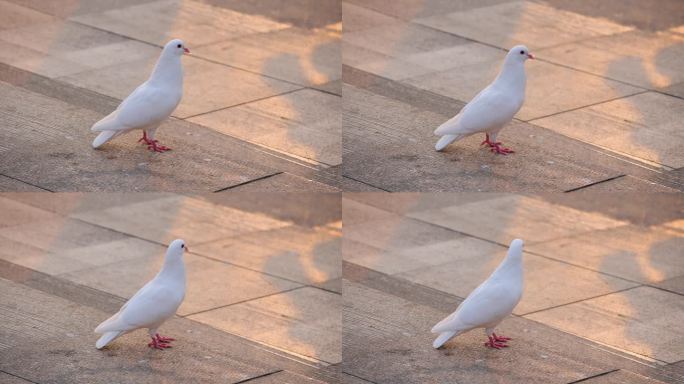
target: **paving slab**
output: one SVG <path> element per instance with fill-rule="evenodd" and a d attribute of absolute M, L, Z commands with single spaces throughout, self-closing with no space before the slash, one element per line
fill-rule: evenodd
<path fill-rule="evenodd" d="M 538 197 L 548 202 L 587 212 L 597 213 L 641 227 L 662 226 L 681 231 L 684 227 L 678 222 L 684 211 L 684 202 L 679 193 L 669 193 L 649 194 L 629 192 L 613 193 L 603 193 L 584 194 L 578 193 L 559 194 L 547 193 L 538 195 Z"/>
<path fill-rule="evenodd" d="M 284 172 L 262 179 L 259 179 L 229 188 L 227 191 L 234 191 L 242 193 L 247 191 L 271 193 L 274 192 L 313 192 L 328 193 L 341 191 L 339 186 L 333 186 L 303 177 Z"/>
<path fill-rule="evenodd" d="M 324 384 L 324 382 L 312 378 L 308 378 L 304 376 L 294 373 L 286 371 L 283 371 L 257 378 L 249 381 L 252 383 L 259 384 Z"/>
<path fill-rule="evenodd" d="M 396 18 L 374 10 L 368 6 L 368 3 L 357 5 L 347 1 L 343 1 L 342 4 L 343 29 L 345 33 L 368 29 L 380 26 L 400 22 Z"/>
<path fill-rule="evenodd" d="M 268 98 L 227 109 L 190 118 L 191 122 L 208 127 L 222 133 L 317 163 L 328 165 L 337 165 L 341 163 L 341 117 L 339 113 L 342 101 L 340 97 L 311 89 L 304 89 L 279 96 Z"/>
<path fill-rule="evenodd" d="M 56 0 L 47 2 L 42 0 L 7 0 L 12 2 L 38 11 L 47 14 L 56 16 L 62 18 L 68 17 L 72 15 L 84 14 L 103 11 L 148 2 L 156 0 L 118 0 L 114 1 L 108 0 L 91 0 L 87 1 L 75 0 Z"/>
<path fill-rule="evenodd" d="M 58 218 L 58 216 L 44 210 L 3 197 L 0 197 L 0 207 L 2 207 L 3 219 L 0 224 L 0 228 L 9 227 L 34 222 L 41 222 L 46 220 L 50 220 Z"/>
<path fill-rule="evenodd" d="M 46 251 L 67 251 L 84 246 L 88 246 L 98 244 L 104 242 L 116 241 L 125 238 L 123 234 L 106 228 L 66 217 L 58 217 L 9 227 L 0 229 L 0 236 L 24 243 Z"/>
<path fill-rule="evenodd" d="M 512 313 L 521 315 L 575 302 L 637 286 L 638 284 L 604 274 L 568 265 L 564 263 L 528 254 L 524 254 L 523 261 L 525 272 L 523 297 Z M 468 253 L 452 253 L 450 261 L 405 272 L 397 275 L 398 277 L 464 298 L 493 272 L 505 256 L 505 247 L 499 247 L 498 252 L 487 252 L 486 248 L 480 246 L 476 251 Z"/>
<path fill-rule="evenodd" d="M 566 383 L 588 377 L 614 369 L 620 362 L 616 355 L 599 350 L 571 336 L 523 318 L 510 317 L 501 324 L 501 333 L 514 338 L 509 348 L 502 350 L 490 350 L 482 346 L 484 336 L 481 331 L 470 332 L 448 343 L 445 349 L 435 351 L 431 345 L 434 335 L 429 332 L 430 328 L 450 312 L 451 308 L 440 310 L 353 282 L 344 281 L 344 318 L 343 371 L 375 383 L 397 383 L 496 382 Z M 556 340 L 552 344 L 546 340 Z"/>
<path fill-rule="evenodd" d="M 454 234 L 455 239 L 421 246 L 411 246 L 398 250 L 390 250 L 359 246 L 351 240 L 345 240 L 343 244 L 343 254 L 344 260 L 384 273 L 392 275 L 405 273 L 410 281 L 421 280 L 416 274 L 420 274 L 423 269 L 432 270 L 431 266 L 442 266 L 446 263 L 455 261 L 484 258 L 484 255 L 492 255 L 497 253 L 501 250 L 500 246 L 470 237 L 461 236 Z M 464 282 L 457 279 L 459 285 Z"/>
<path fill-rule="evenodd" d="M 438 14 L 443 14 L 459 10 L 465 10 L 472 9 L 493 4 L 502 3 L 511 0 L 426 0 L 400 0 L 389 3 L 381 0 L 345 0 L 345 2 L 376 11 L 383 14 L 388 15 L 406 20 Z"/>
<path fill-rule="evenodd" d="M 227 66 L 192 57 L 185 57 L 183 61 L 184 69 L 184 97 L 172 116 L 184 118 L 295 90 L 301 87 Z M 139 60 L 88 71 L 84 71 L 65 77 L 59 77 L 61 81 L 119 99 L 124 99 L 138 86 L 148 78 L 158 57 L 158 53 L 152 56 Z"/>
<path fill-rule="evenodd" d="M 343 238 L 353 240 L 380 249 L 402 250 L 408 247 L 413 247 L 451 240 L 460 236 L 452 231 L 443 227 L 426 222 L 407 217 L 392 217 L 394 218 L 381 219 L 360 223 L 353 225 L 345 225 L 343 229 Z"/>
<path fill-rule="evenodd" d="M 597 3 L 590 0 L 566 1 L 568 0 L 547 0 L 546 3 L 554 7 L 594 17 L 606 18 L 620 24 L 631 26 L 644 30 L 654 31 L 667 29 L 674 26 L 678 26 L 682 24 L 680 11 L 681 5 L 678 0 L 650 0 L 646 1 L 632 0 L 626 3 L 621 0 L 610 0 Z"/>
<path fill-rule="evenodd" d="M 0 17 L 0 30 L 11 29 L 32 24 L 47 23 L 55 20 L 51 16 L 42 13 L 4 0 L 0 2 L 0 7 L 3 11 Z"/>
<path fill-rule="evenodd" d="M 9 327 L 2 327 L 3 340 L 12 340 L 10 345 L 3 345 L 3 352 L 0 358 L 0 370 L 33 382 L 76 383 L 110 383 L 113 377 L 123 383 L 157 383 L 161 380 L 179 380 L 206 383 L 216 382 L 217 378 L 229 382 L 244 380 L 277 371 L 274 355 L 256 351 L 254 347 L 247 345 L 235 338 L 212 329 L 183 319 L 172 319 L 163 326 L 165 334 L 173 334 L 178 340 L 172 349 L 161 353 L 146 348 L 146 335 L 142 331 L 121 337 L 105 350 L 99 351 L 93 347 L 97 336 L 91 332 L 97 324 L 107 318 L 110 314 L 35 290 L 1 278 L 3 311 L 3 321 Z"/>
<path fill-rule="evenodd" d="M 341 359 L 341 295 L 310 287 L 304 287 L 298 289 L 190 316 L 189 318 L 209 325 L 215 328 L 236 334 L 246 338 L 317 360 L 329 363 L 339 363 Z"/>
<path fill-rule="evenodd" d="M 538 57 L 556 63 L 605 77 L 618 80 L 641 87 L 653 89 L 666 87 L 684 81 L 681 62 L 679 58 L 684 54 L 684 36 L 673 33 L 659 32 L 651 32 L 635 30 L 559 46 L 538 51 Z"/>
<path fill-rule="evenodd" d="M 291 24 L 300 28 L 306 28 L 311 29 L 327 27 L 339 23 L 342 18 L 340 4 L 340 0 L 290 0 L 284 2 L 280 0 L 267 0 L 256 2 L 245 2 L 241 0 L 209 0 L 205 2 L 213 5 L 230 9 L 242 13 L 262 16 L 282 23 Z"/>
<path fill-rule="evenodd" d="M 186 297 L 176 314 L 183 316 L 253 299 L 298 287 L 299 284 L 245 269 L 186 253 L 185 260 L 187 278 Z M 87 269 L 59 276 L 73 282 L 126 298 L 133 296 L 144 284 L 155 276 L 162 266 L 164 250 L 162 246 L 157 252 L 139 258 Z"/>
<path fill-rule="evenodd" d="M 0 192 L 12 191 L 25 192 L 39 192 L 44 190 L 36 186 L 2 175 L 0 175 Z"/>
<path fill-rule="evenodd" d="M 614 179 L 603 181 L 593 185 L 590 185 L 579 190 L 580 193 L 611 192 L 642 192 L 644 193 L 681 192 L 681 189 L 662 185 L 654 181 L 646 180 L 629 175 L 625 175 Z M 666 171 L 663 175 L 670 173 Z"/>
<path fill-rule="evenodd" d="M 94 13 L 73 16 L 71 19 L 84 24 L 90 25 L 119 34 L 158 45 L 162 45 L 174 38 L 183 38 L 190 48 L 194 45 L 206 44 L 256 33 L 264 32 L 286 28 L 287 24 L 281 23 L 259 15 L 251 15 L 193 0 L 162 0 Z"/>
<path fill-rule="evenodd" d="M 639 88 L 575 70 L 538 60 L 529 60 L 526 64 L 527 79 L 526 94 L 526 100 L 516 117 L 525 121 L 618 98 L 635 94 L 644 91 Z M 403 81 L 411 85 L 466 102 L 470 100 L 495 79 L 503 59 L 495 61 L 466 65 L 448 70 L 411 78 Z M 583 84 L 579 88 L 576 84 Z"/>
<path fill-rule="evenodd" d="M 290 226 L 282 228 L 246 234 L 240 236 L 202 244 L 192 248 L 193 252 L 202 255 L 254 270 L 306 284 L 321 284 L 341 277 L 341 266 L 340 233 L 324 230 L 313 230 L 295 226 Z"/>
<path fill-rule="evenodd" d="M 535 124 L 579 140 L 620 153 L 673 168 L 684 167 L 684 158 L 681 154 L 677 145 L 682 138 L 678 118 L 684 111 L 684 99 L 653 92 L 644 93 L 559 114 L 533 121 Z"/>
<path fill-rule="evenodd" d="M 374 207 L 364 202 L 356 201 L 358 200 L 354 198 L 359 194 L 355 193 L 353 195 L 345 194 L 342 199 L 342 209 L 343 221 L 345 225 L 352 225 L 374 220 L 391 219 L 398 219 L 397 215 L 384 209 Z"/>
<path fill-rule="evenodd" d="M 660 288 L 684 295 L 684 276 L 679 276 L 661 282 L 654 285 Z"/>
<path fill-rule="evenodd" d="M 526 317 L 576 335 L 655 359 L 670 363 L 682 360 L 682 349 L 677 347 L 684 338 L 679 325 L 683 321 L 684 305 L 680 295 L 650 287 L 638 287 L 632 289 L 551 309 L 526 316 Z"/>
<path fill-rule="evenodd" d="M 373 207 L 400 215 L 404 215 L 410 212 L 415 212 L 460 205 L 469 203 L 494 199 L 505 196 L 503 193 L 492 193 L 490 192 L 478 193 L 471 192 L 467 193 L 426 193 L 404 192 L 392 193 L 390 199 L 388 194 L 356 192 L 357 193 L 346 193 L 343 201 L 343 207 L 345 207 L 344 202 L 357 202 L 357 208 L 343 213 L 350 216 L 349 220 L 354 220 L 361 215 L 368 215 L 376 212 Z"/>
<path fill-rule="evenodd" d="M 0 90 L 8 97 L 0 110 L 6 125 L 0 136 L 6 145 L 1 152 L 3 159 L 0 173 L 50 190 L 113 191 L 138 191 L 161 190 L 186 191 L 213 191 L 276 173 L 278 168 L 301 173 L 300 167 L 293 163 L 253 149 L 238 141 L 194 124 L 171 119 L 161 125 L 157 138 L 175 150 L 160 155 L 149 152 L 138 144 L 132 134 L 120 137 L 96 151 L 90 147 L 91 135 L 88 128 L 104 115 L 0 82 Z"/>
<path fill-rule="evenodd" d="M 74 218 L 162 244 L 167 244 L 177 238 L 183 238 L 191 249 L 193 245 L 220 239 L 224 237 L 236 236 L 248 233 L 287 226 L 289 222 L 275 219 L 260 213 L 253 213 L 211 203 L 201 199 L 177 196 L 145 202 L 140 202 L 120 207 L 114 207 L 99 211 L 90 211 L 73 214 Z"/>
<path fill-rule="evenodd" d="M 73 192 L 47 194 L 42 192 L 4 192 L 0 197 L 45 210 L 63 216 L 67 216 L 73 213 L 90 211 L 95 210 L 102 210 L 113 207 L 117 207 L 139 202 L 144 202 L 171 197 L 174 195 L 170 193 L 145 192 L 139 193 L 97 193 L 97 194 Z"/>
<path fill-rule="evenodd" d="M 339 79 L 341 75 L 341 65 L 340 34 L 324 29 L 309 30 L 294 27 L 265 33 L 256 34 L 245 37 L 199 47 L 193 53 L 211 60 L 302 85 L 310 86 L 323 84 Z"/>
<path fill-rule="evenodd" d="M 592 17 L 552 7 L 542 3 L 527 1 L 515 1 L 470 10 L 436 15 L 416 20 L 416 22 L 441 30 L 471 39 L 507 49 L 518 44 L 526 44 L 531 50 L 603 35 L 608 35 L 626 31 L 633 28 L 601 18 Z"/>
<path fill-rule="evenodd" d="M 523 123 L 512 123 L 503 130 L 498 138 L 518 152 L 510 156 L 497 156 L 479 146 L 483 136 L 472 136 L 453 144 L 443 152 L 434 152 L 434 129 L 450 117 L 446 112 L 435 113 L 422 106 L 413 105 L 409 100 L 401 101 L 360 88 L 346 86 L 343 90 L 343 144 L 344 162 L 341 174 L 385 190 L 433 192 L 446 191 L 526 191 L 530 192 L 570 190 L 625 174 L 644 175 L 652 172 L 601 152 L 596 148 L 535 125 Z M 403 88 L 387 92 L 404 94 Z M 412 100 L 421 97 L 419 93 L 412 96 Z M 451 113 L 456 114 L 459 109 L 453 109 Z"/>
<path fill-rule="evenodd" d="M 684 275 L 684 265 L 681 261 L 681 255 L 684 251 L 684 239 L 681 234 L 661 227 L 644 228 L 630 225 L 590 232 L 547 242 L 532 244 L 525 248 L 529 251 L 550 258 L 577 265 L 614 276 L 618 276 L 633 281 L 650 284 L 657 283 L 675 277 Z"/>
<path fill-rule="evenodd" d="M 659 380 L 642 376 L 625 370 L 615 370 L 617 371 L 610 372 L 604 375 L 600 375 L 596 377 L 585 380 L 583 382 L 591 384 L 619 384 L 623 383 L 646 384 L 659 384 L 664 382 Z"/>
<path fill-rule="evenodd" d="M 409 213 L 408 216 L 425 222 L 431 223 L 463 233 L 496 242 L 506 246 L 515 238 L 521 238 L 529 245 L 544 241 L 549 241 L 570 235 L 616 227 L 626 224 L 624 221 L 616 220 L 599 213 L 582 211 L 550 203 L 533 197 L 509 195 L 501 198 L 440 209 Z"/>
<path fill-rule="evenodd" d="M 420 25 L 412 23 L 394 23 L 354 32 L 344 33 L 343 37 L 343 41 L 384 55 L 401 58 L 405 56 L 447 48 L 466 43 L 468 41 L 460 37 Z"/>

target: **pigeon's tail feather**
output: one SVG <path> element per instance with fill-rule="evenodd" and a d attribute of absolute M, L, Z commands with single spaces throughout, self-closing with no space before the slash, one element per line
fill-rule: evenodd
<path fill-rule="evenodd" d="M 119 132 L 115 131 L 103 131 L 95 138 L 92 144 L 93 148 L 97 148 L 104 144 L 111 139 L 116 136 Z"/>
<path fill-rule="evenodd" d="M 96 344 L 96 348 L 99 349 L 103 348 L 105 346 L 118 337 L 124 333 L 123 331 L 111 331 L 113 332 L 108 332 L 104 334 L 97 340 Z"/>
<path fill-rule="evenodd" d="M 436 349 L 440 347 L 450 339 L 458 334 L 460 332 L 454 331 L 450 331 L 448 332 L 444 332 L 439 335 L 434 341 L 432 346 Z"/>
<path fill-rule="evenodd" d="M 443 135 L 438 141 L 435 146 L 435 150 L 437 151 L 441 151 L 442 150 L 451 143 L 462 137 L 459 135 Z"/>

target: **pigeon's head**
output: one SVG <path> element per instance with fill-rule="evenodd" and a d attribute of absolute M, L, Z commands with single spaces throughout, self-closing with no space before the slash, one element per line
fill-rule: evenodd
<path fill-rule="evenodd" d="M 510 244 L 508 253 L 509 255 L 521 257 L 522 255 L 523 244 L 523 240 L 519 239 L 514 239 Z"/>
<path fill-rule="evenodd" d="M 169 246 L 167 252 L 167 257 L 176 258 L 181 259 L 185 251 L 189 251 L 189 250 L 184 240 L 180 239 L 175 239 Z"/>
<path fill-rule="evenodd" d="M 174 54 L 175 55 L 180 56 L 184 54 L 190 54 L 190 50 L 186 47 L 184 42 L 182 40 L 178 39 L 174 39 L 167 43 L 164 48 L 164 51 L 170 52 Z"/>
<path fill-rule="evenodd" d="M 509 50 L 509 52 L 507 55 L 507 59 L 511 60 L 515 60 L 520 62 L 524 62 L 528 59 L 535 59 L 535 57 L 529 50 L 526 46 L 522 45 L 517 45 Z"/>

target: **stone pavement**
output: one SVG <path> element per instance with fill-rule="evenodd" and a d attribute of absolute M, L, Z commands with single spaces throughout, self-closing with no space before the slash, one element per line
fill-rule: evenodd
<path fill-rule="evenodd" d="M 0 135 L 0 190 L 99 191 L 211 191 L 248 188 L 261 190 L 334 191 L 338 189 L 337 165 L 341 164 L 340 59 L 341 14 L 338 0 L 247 3 L 233 0 L 82 1 L 0 0 L 0 117 L 4 123 Z M 183 58 L 185 73 L 184 98 L 171 119 L 161 125 L 157 138 L 175 150 L 162 154 L 150 153 L 136 143 L 137 133 L 120 137 L 96 151 L 89 147 L 95 135 L 88 129 L 111 110 L 147 77 L 165 42 L 173 38 L 183 38 L 193 54 Z"/>
<path fill-rule="evenodd" d="M 684 335 L 680 326 L 684 319 L 684 262 L 684 228 L 681 220 L 684 204 L 678 194 L 602 194 L 590 193 L 538 196 L 508 194 L 346 193 L 343 199 L 343 373 L 354 377 L 363 383 L 464 383 L 485 382 L 508 383 L 684 383 Z M 440 350 L 433 350 L 430 328 L 449 313 L 499 264 L 511 239 L 524 238 L 525 291 L 513 315 L 500 324 L 500 332 L 514 339 L 506 350 L 490 350 L 483 346 L 484 333 L 478 330 L 457 337 Z"/>
<path fill-rule="evenodd" d="M 251 194 L 241 193 L 189 196 L 156 193 L 136 194 L 86 194 L 0 193 L 0 210 L 3 214 L 0 235 L 3 245 L 0 251 L 0 316 L 4 324 L 0 329 L 0 382 L 39 383 L 144 383 L 175 382 L 338 383 L 337 364 L 341 363 L 341 255 L 340 251 L 341 211 L 339 194 Z M 191 251 L 185 255 L 188 293 L 176 316 L 161 327 L 161 332 L 177 338 L 172 350 L 154 351 L 146 347 L 147 335 L 143 330 L 123 336 L 101 352 L 94 348 L 94 327 L 108 317 L 158 271 L 168 242 L 177 237 L 185 239 Z M 278 200 L 281 210 L 261 202 Z"/>
<path fill-rule="evenodd" d="M 347 190 L 428 191 L 563 191 L 578 190 L 669 192 L 683 190 L 683 170 L 681 116 L 684 112 L 684 33 L 684 10 L 679 0 L 652 2 L 536 0 L 437 1 L 403 0 L 390 3 L 379 0 L 344 0 L 343 5 L 343 176 L 358 183 Z M 457 113 L 462 106 L 493 79 L 508 48 L 524 42 L 538 58 L 526 63 L 528 78 L 526 102 L 514 121 L 498 137 L 517 152 L 511 156 L 495 156 L 478 145 L 484 137 L 471 137 L 451 145 L 444 153 L 435 153 L 433 129 Z"/>

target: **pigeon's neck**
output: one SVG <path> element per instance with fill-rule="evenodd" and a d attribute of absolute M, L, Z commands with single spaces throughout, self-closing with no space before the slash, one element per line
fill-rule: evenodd
<path fill-rule="evenodd" d="M 522 264 L 522 254 L 508 254 L 504 260 L 497 268 L 493 274 L 493 276 L 499 277 L 522 276 L 523 269 Z"/>
<path fill-rule="evenodd" d="M 506 87 L 506 88 L 511 87 L 514 89 L 522 89 L 524 92 L 526 81 L 526 75 L 523 61 L 513 60 L 505 60 L 502 68 L 494 83 L 499 86 Z"/>
<path fill-rule="evenodd" d="M 185 268 L 183 260 L 179 258 L 169 258 L 167 257 L 162 268 L 158 274 L 157 279 L 176 281 L 176 282 L 181 281 L 185 282 Z"/>
<path fill-rule="evenodd" d="M 183 72 L 181 60 L 181 57 L 168 52 L 162 52 L 162 54 L 157 62 L 148 82 L 154 84 L 158 84 L 167 86 L 170 85 L 182 86 L 183 78 Z"/>

